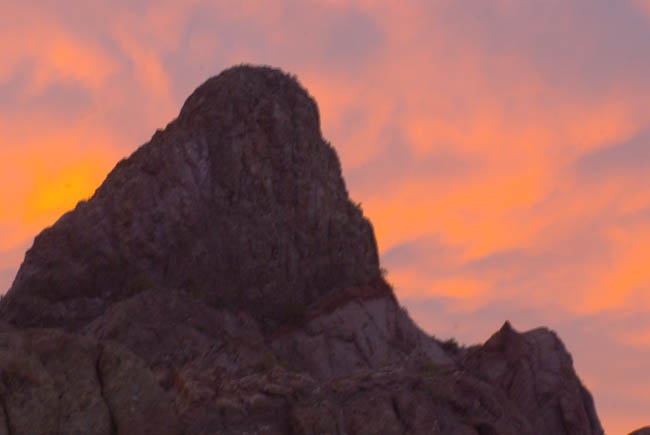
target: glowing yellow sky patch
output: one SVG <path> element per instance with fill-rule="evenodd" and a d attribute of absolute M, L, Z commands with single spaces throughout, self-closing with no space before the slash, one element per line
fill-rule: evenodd
<path fill-rule="evenodd" d="M 33 185 L 25 202 L 21 220 L 25 225 L 29 225 L 51 219 L 62 214 L 66 211 L 74 208 L 77 202 L 90 197 L 106 175 L 106 163 L 99 159 L 92 157 L 88 157 L 76 160 L 57 168 L 48 167 L 42 162 L 35 162 L 33 169 Z"/>

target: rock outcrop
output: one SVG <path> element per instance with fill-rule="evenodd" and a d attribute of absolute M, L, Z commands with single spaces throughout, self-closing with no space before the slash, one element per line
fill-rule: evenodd
<path fill-rule="evenodd" d="M 499 387 L 518 407 L 532 425 L 534 433 L 561 433 L 582 434 L 603 433 L 591 395 L 584 387 L 575 374 L 572 359 L 555 333 L 545 328 L 539 328 L 523 334 L 516 332 L 507 321 L 500 330 L 496 333 L 481 347 L 468 351 L 461 361 L 461 367 L 492 385 Z"/>
<path fill-rule="evenodd" d="M 187 100 L 177 118 L 127 159 L 119 163 L 89 201 L 83 202 L 37 236 L 0 308 L 1 317 L 19 326 L 48 326 L 76 330 L 100 315 L 113 303 L 150 288 L 170 288 L 191 293 L 213 306 L 247 310 L 266 328 L 273 328 L 300 309 L 333 292 L 352 285 L 365 283 L 379 274 L 377 251 L 372 226 L 348 197 L 335 150 L 321 138 L 317 105 L 294 79 L 270 68 L 239 67 L 226 71 L 202 84 Z"/>
<path fill-rule="evenodd" d="M 28 329 L 20 331 L 0 331 L 0 433 L 13 434 L 141 434 L 179 433 L 181 429 L 178 418 L 173 408 L 173 396 L 164 392 L 145 363 L 126 348 L 116 343 L 101 343 L 90 337 L 69 334 L 51 329 Z"/>
<path fill-rule="evenodd" d="M 238 66 L 207 81 L 189 97 L 177 118 L 128 158 L 118 164 L 92 198 L 82 203 L 37 237 L 0 308 L 0 433 L 313 434 L 603 434 L 590 396 L 573 371 L 571 358 L 556 335 L 545 328 L 519 334 L 507 324 L 483 345 L 465 349 L 445 346 L 419 329 L 399 305 L 391 288 L 380 275 L 373 228 L 347 194 L 336 152 L 321 137 L 317 105 L 292 77 L 268 67 Z"/>

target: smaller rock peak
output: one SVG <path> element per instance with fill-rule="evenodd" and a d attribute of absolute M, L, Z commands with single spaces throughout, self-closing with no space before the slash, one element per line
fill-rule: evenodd
<path fill-rule="evenodd" d="M 484 344 L 485 349 L 488 349 L 496 351 L 503 351 L 507 347 L 511 346 L 520 340 L 521 334 L 514 329 L 509 321 L 506 321 L 500 329 L 500 330 L 493 334 L 488 341 Z"/>

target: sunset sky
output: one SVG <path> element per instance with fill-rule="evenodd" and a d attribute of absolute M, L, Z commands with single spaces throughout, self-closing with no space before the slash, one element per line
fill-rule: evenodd
<path fill-rule="evenodd" d="M 235 63 L 271 64 L 295 75 L 319 104 L 323 134 L 338 151 L 349 193 L 373 223 L 383 264 L 401 302 L 428 333 L 470 344 L 485 341 L 508 318 L 516 329 L 525 330 L 544 325 L 558 332 L 573 357 L 577 372 L 595 398 L 598 413 L 608 434 L 622 434 L 650 423 L 650 0 L 335 1 L 44 1 L 0 1 L 0 292 L 7 291 L 33 237 L 81 199 L 90 197 L 112 167 L 176 117 L 185 98 L 206 79 Z"/>

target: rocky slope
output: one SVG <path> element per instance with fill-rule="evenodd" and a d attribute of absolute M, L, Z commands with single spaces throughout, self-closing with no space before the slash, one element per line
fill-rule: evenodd
<path fill-rule="evenodd" d="M 337 155 L 321 135 L 316 104 L 294 78 L 272 68 L 240 66 L 225 71 L 203 84 L 188 98 L 178 118 L 115 168 L 90 200 L 83 202 L 36 238 L 0 308 L 0 433 L 239 434 L 371 434 L 602 434 L 591 396 L 574 373 L 571 358 L 554 332 L 540 328 L 520 335 L 507 323 L 483 345 L 466 349 L 443 345 L 420 330 L 398 304 L 392 290 L 379 273 L 376 243 L 371 225 L 348 197 Z"/>

